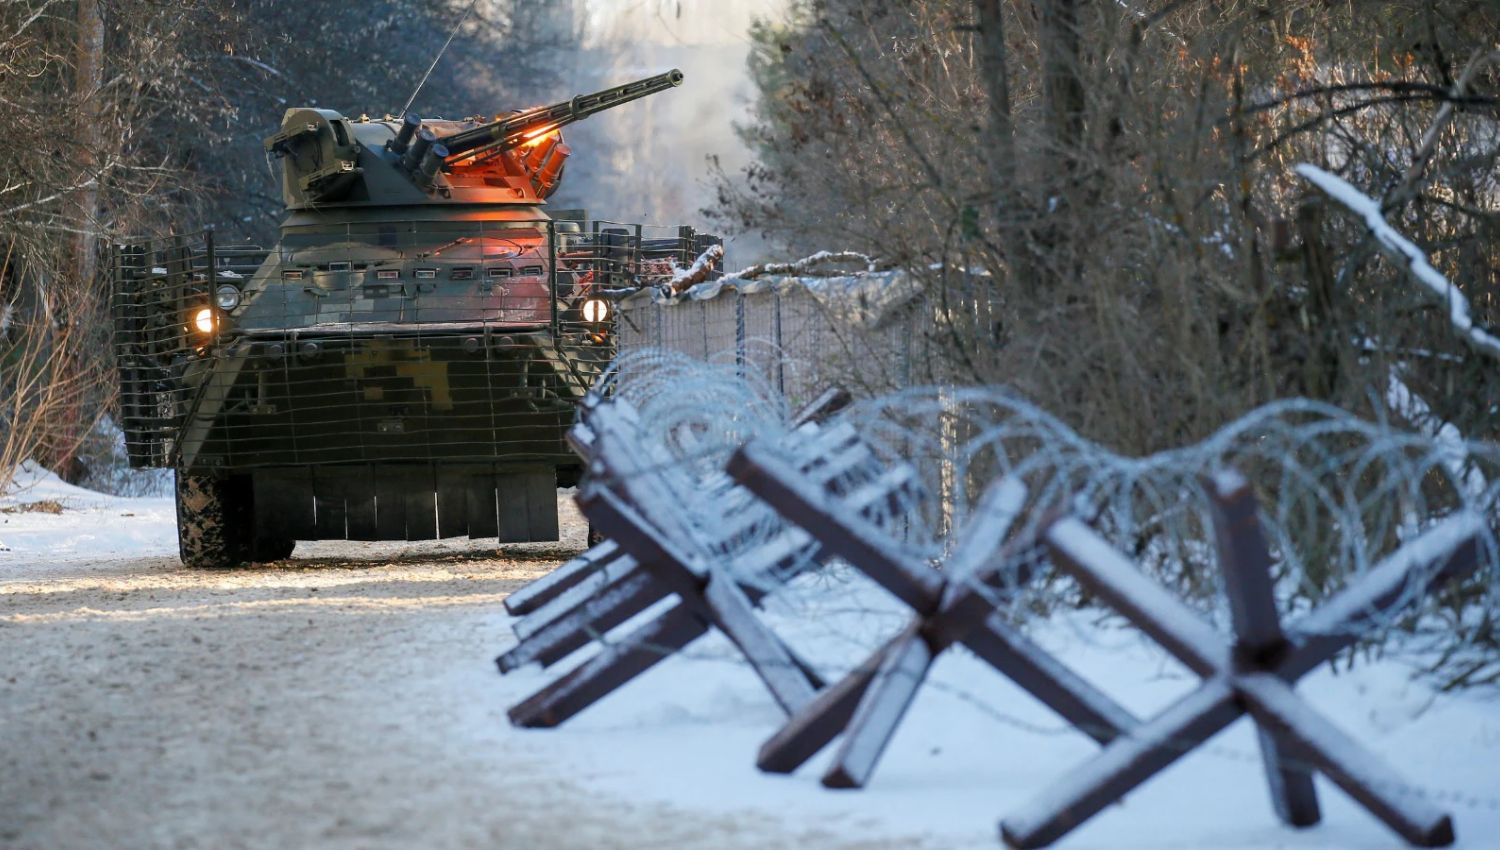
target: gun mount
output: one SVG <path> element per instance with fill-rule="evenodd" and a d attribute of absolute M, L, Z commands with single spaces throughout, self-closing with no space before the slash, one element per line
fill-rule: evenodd
<path fill-rule="evenodd" d="M 535 204 L 552 194 L 559 185 L 570 150 L 561 137 L 561 128 L 597 113 L 682 85 L 683 72 L 675 70 L 552 104 L 498 116 L 494 120 L 426 121 L 415 115 L 353 121 L 332 110 L 303 108 L 288 110 L 280 131 L 264 141 L 267 152 L 284 160 L 283 192 L 289 210 L 330 206 L 390 206 L 438 203 Z"/>
<path fill-rule="evenodd" d="M 448 152 L 448 163 L 468 155 L 478 155 L 484 152 L 509 150 L 599 112 L 681 85 L 683 73 L 675 69 L 663 74 L 589 94 L 577 96 L 570 100 L 549 106 L 522 111 L 477 128 L 445 137 L 442 141 Z"/>

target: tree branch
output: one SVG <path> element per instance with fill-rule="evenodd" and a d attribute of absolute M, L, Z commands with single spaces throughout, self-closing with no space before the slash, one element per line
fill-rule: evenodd
<path fill-rule="evenodd" d="M 1448 320 L 1464 341 L 1481 354 L 1500 360 L 1500 338 L 1475 324 L 1468 300 L 1455 284 L 1434 268 L 1423 251 L 1391 227 L 1384 218 L 1379 204 L 1340 178 L 1309 164 L 1301 164 L 1296 167 L 1297 172 L 1331 198 L 1361 217 L 1379 249 L 1394 263 L 1403 269 L 1414 282 L 1430 291 L 1443 301 L 1448 312 Z"/>

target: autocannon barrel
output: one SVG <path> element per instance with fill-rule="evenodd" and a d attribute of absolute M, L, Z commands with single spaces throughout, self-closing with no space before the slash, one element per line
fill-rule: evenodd
<path fill-rule="evenodd" d="M 682 71 L 675 69 L 666 73 L 592 93 L 579 95 L 567 101 L 548 106 L 538 107 L 507 116 L 489 124 L 444 137 L 440 140 L 449 153 L 449 161 L 461 158 L 481 149 L 511 149 L 528 140 L 575 122 L 601 111 L 678 86 L 684 81 Z"/>

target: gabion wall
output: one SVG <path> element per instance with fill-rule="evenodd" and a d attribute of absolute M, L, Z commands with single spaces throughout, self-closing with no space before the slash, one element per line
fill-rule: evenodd
<path fill-rule="evenodd" d="M 621 301 L 618 337 L 621 354 L 647 348 L 679 352 L 697 358 L 740 365 L 746 373 L 766 381 L 795 406 L 807 401 L 830 384 L 840 384 L 858 395 L 868 396 L 932 380 L 926 365 L 936 362 L 931 352 L 930 315 L 918 286 L 903 272 L 884 272 L 842 277 L 766 277 L 748 281 L 728 279 L 700 285 L 677 297 L 667 297 L 657 290 L 643 290 Z"/>

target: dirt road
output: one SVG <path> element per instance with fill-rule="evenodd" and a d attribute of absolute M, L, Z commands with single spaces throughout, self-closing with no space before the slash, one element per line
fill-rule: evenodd
<path fill-rule="evenodd" d="M 581 549 L 583 531 L 574 517 L 561 544 L 504 547 L 301 544 L 294 560 L 249 571 L 187 572 L 171 557 L 49 567 L 30 575 L 20 563 L 0 579 L 0 848 L 531 848 L 873 846 L 842 843 L 832 835 L 780 833 L 760 815 L 693 814 L 605 799 L 573 785 L 506 726 L 501 681 L 489 661 L 510 638 L 499 604 L 506 594 Z"/>

